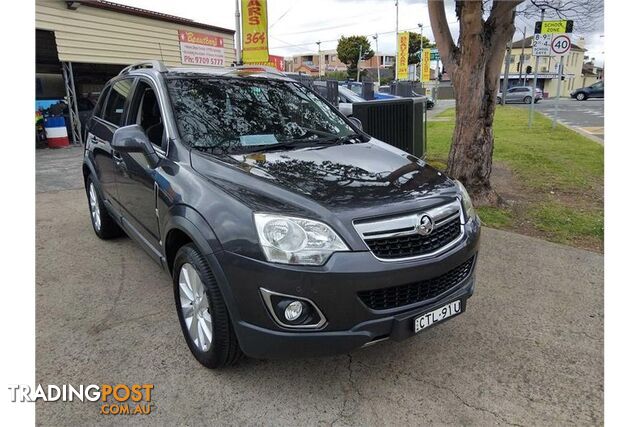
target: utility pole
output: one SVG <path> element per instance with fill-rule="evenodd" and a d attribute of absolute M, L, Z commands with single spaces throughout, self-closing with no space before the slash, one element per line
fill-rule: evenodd
<path fill-rule="evenodd" d="M 318 77 L 320 77 L 323 75 L 322 68 L 322 64 L 323 58 L 321 52 L 321 41 L 317 41 L 316 43 L 318 46 Z"/>
<path fill-rule="evenodd" d="M 395 72 L 395 79 L 397 82 L 398 78 L 398 66 L 399 44 L 399 39 L 398 41 L 399 33 L 399 0 L 395 0 L 396 12 L 396 45 L 396 49 Z"/>
<path fill-rule="evenodd" d="M 521 45 L 520 63 L 519 76 L 519 84 L 521 84 L 522 76 L 522 72 L 524 65 L 524 51 L 525 47 L 526 31 L 526 25 L 523 30 L 523 37 Z"/>
<path fill-rule="evenodd" d="M 373 37 L 375 41 L 376 51 L 376 59 L 377 73 L 377 77 L 378 85 L 379 87 L 381 83 L 380 74 L 380 58 L 378 52 L 378 34 L 376 33 Z"/>
<path fill-rule="evenodd" d="M 423 80 L 422 78 L 423 72 L 424 61 L 423 54 L 423 24 L 419 23 L 418 22 L 418 26 L 420 29 L 420 71 L 419 80 L 422 84 Z M 417 66 L 416 69 L 417 71 Z"/>
<path fill-rule="evenodd" d="M 563 62 L 564 56 L 560 56 L 560 61 L 558 67 L 558 77 L 554 109 L 554 117 L 552 127 L 555 129 L 557 121 L 558 109 L 558 105 L 561 89 L 562 80 L 563 72 Z"/>
<path fill-rule="evenodd" d="M 509 40 L 505 57 L 504 71 L 502 89 L 501 105 L 505 105 L 505 100 L 508 87 L 508 83 L 509 71 L 511 55 L 512 44 L 512 40 Z"/>
<path fill-rule="evenodd" d="M 235 45 L 236 43 L 236 65 L 242 65 L 242 51 L 241 40 L 242 36 L 241 29 L 240 0 L 236 0 L 236 10 L 235 14 L 236 32 L 235 37 L 236 35 Z"/>
<path fill-rule="evenodd" d="M 359 48 L 359 54 L 357 62 L 357 77 L 356 81 L 360 82 L 360 69 L 359 64 L 362 54 L 362 45 L 360 45 Z"/>
<path fill-rule="evenodd" d="M 537 85 L 537 81 L 539 65 L 539 56 L 536 56 L 533 85 L 533 92 L 529 112 L 529 118 L 528 127 L 531 128 L 532 126 L 533 117 L 535 100 L 535 96 Z M 540 19 L 542 23 L 544 20 L 545 9 L 541 9 L 541 15 Z M 532 45 L 532 54 L 533 52 L 533 43 Z"/>

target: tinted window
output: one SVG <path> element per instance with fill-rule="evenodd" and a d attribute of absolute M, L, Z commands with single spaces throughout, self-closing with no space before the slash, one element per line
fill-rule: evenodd
<path fill-rule="evenodd" d="M 156 95 L 152 87 L 144 80 L 140 80 L 136 87 L 135 93 L 131 104 L 129 108 L 130 113 L 129 116 L 130 118 L 127 124 L 139 124 L 144 130 L 146 135 L 153 144 L 159 147 L 163 148 L 164 126 L 159 103 Z"/>
<path fill-rule="evenodd" d="M 94 111 L 94 115 L 97 117 L 104 118 L 103 115 L 104 103 L 106 98 L 107 98 L 110 88 L 109 86 L 105 86 L 101 93 Z"/>
<path fill-rule="evenodd" d="M 179 78 L 169 79 L 167 83 L 179 132 L 184 142 L 190 146 L 225 151 L 250 151 L 256 146 L 272 145 L 279 142 L 303 143 L 323 138 L 346 136 L 354 131 L 351 127 L 311 90 L 297 83 L 284 81 L 258 79 L 208 78 Z"/>
<path fill-rule="evenodd" d="M 106 102 L 106 106 L 104 112 L 104 119 L 107 121 L 116 125 L 121 125 L 124 111 L 125 102 L 131 89 L 132 83 L 132 79 L 125 79 L 117 81 L 113 84 Z"/>

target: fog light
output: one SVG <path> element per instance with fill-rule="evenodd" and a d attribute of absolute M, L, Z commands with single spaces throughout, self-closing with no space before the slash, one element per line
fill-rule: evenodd
<path fill-rule="evenodd" d="M 284 315 L 287 321 L 291 321 L 292 322 L 298 319 L 302 315 L 303 311 L 303 304 L 299 301 L 294 301 L 288 304 L 284 312 Z"/>

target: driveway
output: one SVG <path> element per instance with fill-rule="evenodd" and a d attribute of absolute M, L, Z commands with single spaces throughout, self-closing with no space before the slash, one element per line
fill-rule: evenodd
<path fill-rule="evenodd" d="M 92 231 L 80 173 L 81 149 L 37 152 L 36 239 L 36 384 L 153 383 L 151 416 L 99 415 L 99 403 L 37 403 L 36 420 L 39 425 L 129 424 L 166 425 L 232 424 L 307 425 L 453 424 L 476 425 L 601 425 L 603 421 L 603 255 L 505 232 L 484 228 L 477 275 L 477 292 L 469 301 L 466 313 L 403 342 L 386 342 L 344 356 L 286 361 L 244 360 L 232 368 L 213 372 L 200 366 L 188 351 L 177 321 L 169 277 L 129 238 L 101 242 Z"/>
<path fill-rule="evenodd" d="M 563 124 L 573 128 L 582 133 L 597 139 L 601 142 L 604 142 L 604 99 L 590 99 L 583 101 L 579 101 L 569 98 L 561 98 L 558 102 L 558 121 Z M 555 99 L 545 99 L 534 105 L 535 109 L 553 119 L 555 108 Z M 528 108 L 528 105 L 522 104 L 508 104 L 524 108 Z"/>

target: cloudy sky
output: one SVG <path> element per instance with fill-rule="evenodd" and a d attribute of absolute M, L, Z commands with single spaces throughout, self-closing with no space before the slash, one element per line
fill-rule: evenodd
<path fill-rule="evenodd" d="M 316 41 L 322 41 L 321 49 L 335 49 L 338 38 L 342 35 L 371 35 L 378 33 L 379 51 L 383 53 L 395 54 L 395 41 L 396 15 L 395 0 L 269 0 L 268 5 L 270 53 L 277 55 L 287 56 L 318 51 Z M 187 0 L 171 1 L 149 0 L 113 0 L 120 3 L 175 15 L 205 23 L 234 29 L 235 0 Z M 399 0 L 399 30 L 410 30 L 418 32 L 418 23 L 424 24 L 424 34 L 433 41 L 433 35 L 429 23 L 426 0 Z M 600 65 L 604 59 L 604 32 L 602 23 L 598 22 L 594 29 L 582 34 L 585 38 L 589 56 L 595 57 Z M 453 7 L 453 0 L 446 1 L 448 18 L 454 37 L 458 35 L 456 18 Z M 521 31 L 526 28 L 527 35 L 533 33 L 533 19 L 528 22 L 518 16 L 516 24 L 520 31 L 514 37 L 514 41 L 521 38 Z M 374 41 L 370 36 L 371 45 L 375 48 Z"/>

